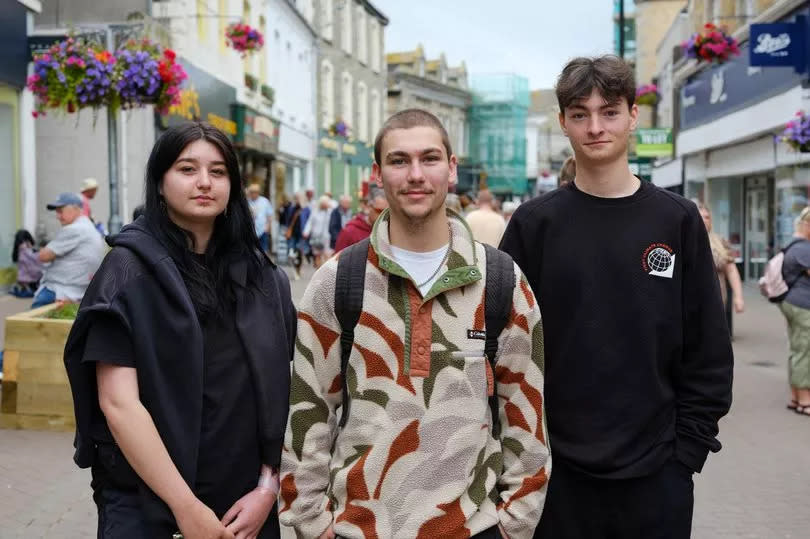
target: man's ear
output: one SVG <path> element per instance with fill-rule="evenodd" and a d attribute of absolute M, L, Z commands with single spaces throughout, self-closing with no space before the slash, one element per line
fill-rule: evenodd
<path fill-rule="evenodd" d="M 568 135 L 565 123 L 565 117 L 563 112 L 558 113 L 558 120 L 561 128 L 565 136 L 567 137 Z"/>
<path fill-rule="evenodd" d="M 449 159 L 449 174 L 448 181 L 449 185 L 455 185 L 458 181 L 458 161 L 456 155 L 452 154 Z"/>
<path fill-rule="evenodd" d="M 381 173 L 381 168 L 379 164 L 375 161 L 372 165 L 371 176 L 371 180 L 375 182 L 378 187 L 383 187 Z"/>

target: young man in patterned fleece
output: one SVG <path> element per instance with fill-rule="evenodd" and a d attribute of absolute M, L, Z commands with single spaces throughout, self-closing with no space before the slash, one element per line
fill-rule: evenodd
<path fill-rule="evenodd" d="M 334 305 L 337 259 L 330 259 L 314 276 L 301 303 L 291 393 L 291 407 L 282 462 L 281 520 L 303 538 L 392 538 L 530 538 L 541 515 L 551 467 L 543 411 L 543 335 L 538 305 L 521 271 L 512 263 L 515 279 L 510 318 L 499 337 L 494 374 L 484 353 L 486 257 L 484 245 L 475 242 L 464 220 L 444 207 L 448 186 L 456 181 L 457 163 L 446 131 L 436 117 L 426 111 L 411 109 L 397 113 L 387 121 L 376 138 L 373 177 L 384 190 L 390 207 L 374 224 L 366 264 L 362 310 L 346 372 L 350 412 L 343 427 L 338 424 L 344 410 L 342 394 L 340 328 Z M 494 436 L 488 396 L 497 393 L 500 434 Z"/>

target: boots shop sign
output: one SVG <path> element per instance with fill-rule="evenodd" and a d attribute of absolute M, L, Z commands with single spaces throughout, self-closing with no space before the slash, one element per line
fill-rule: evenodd
<path fill-rule="evenodd" d="M 750 30 L 750 52 L 749 57 L 750 65 L 758 67 L 783 66 L 793 67 L 799 73 L 805 72 L 807 67 L 807 40 L 808 24 L 805 16 L 797 16 L 795 23 L 752 24 Z"/>

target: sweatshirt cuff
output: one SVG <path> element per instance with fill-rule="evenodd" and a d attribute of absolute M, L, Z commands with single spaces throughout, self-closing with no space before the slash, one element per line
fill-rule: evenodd
<path fill-rule="evenodd" d="M 704 445 L 690 439 L 681 437 L 676 442 L 675 455 L 677 459 L 686 465 L 695 472 L 701 472 L 708 455 L 709 449 Z"/>

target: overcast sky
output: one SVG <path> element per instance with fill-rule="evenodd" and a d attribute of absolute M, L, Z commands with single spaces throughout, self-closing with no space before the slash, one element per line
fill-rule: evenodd
<path fill-rule="evenodd" d="M 391 21 L 385 29 L 385 47 L 387 53 L 414 49 L 421 42 L 428 59 L 437 58 L 443 51 L 450 66 L 465 61 L 470 75 L 510 72 L 527 76 L 531 89 L 552 88 L 563 65 L 571 57 L 612 52 L 613 44 L 612 0 L 371 0 Z"/>

